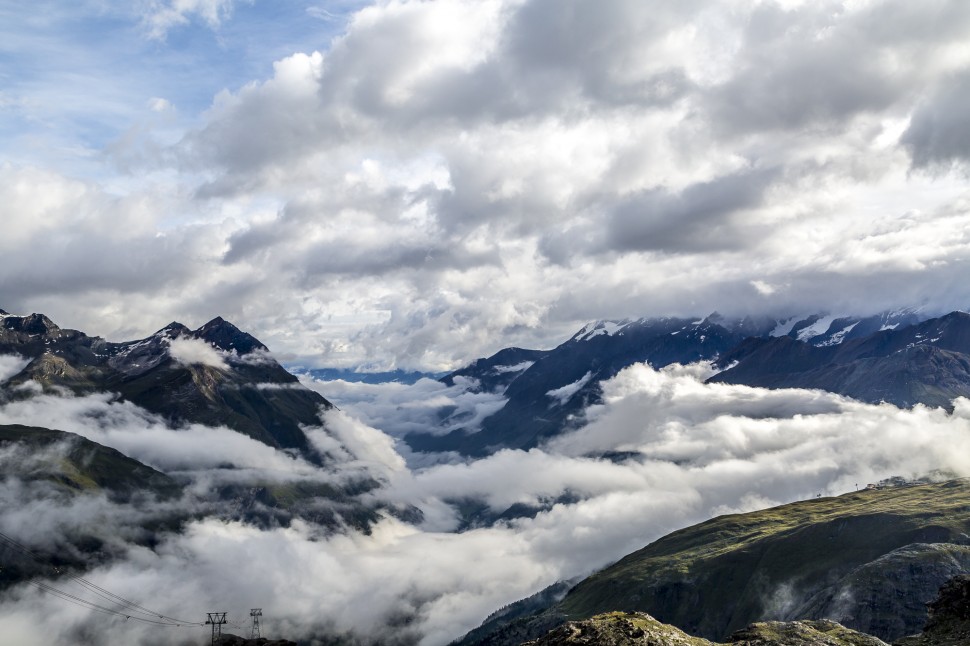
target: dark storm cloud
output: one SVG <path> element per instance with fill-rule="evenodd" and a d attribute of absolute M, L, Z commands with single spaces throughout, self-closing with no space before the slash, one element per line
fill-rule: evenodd
<path fill-rule="evenodd" d="M 749 17 L 737 63 L 740 68 L 732 77 L 709 93 L 711 119 L 715 128 L 726 133 L 741 131 L 746 133 L 807 128 L 844 128 L 857 113 L 885 111 L 902 102 L 912 102 L 925 79 L 932 78 L 934 71 L 933 49 L 961 42 L 970 27 L 970 11 L 965 3 L 937 1 L 919 5 L 898 0 L 871 4 L 855 11 L 829 3 L 808 3 L 790 11 L 769 3 L 758 4 Z"/>
<path fill-rule="evenodd" d="M 742 210 L 760 205 L 764 198 L 764 193 L 778 175 L 777 171 L 746 171 L 688 187 L 679 193 L 658 189 L 643 192 L 622 201 L 615 207 L 607 222 L 609 248 L 619 251 L 637 251 L 650 250 L 674 253 L 750 247 L 758 229 L 755 223 L 749 224 L 733 221 L 732 216 Z"/>
<path fill-rule="evenodd" d="M 540 249 L 549 260 L 558 264 L 580 262 L 587 256 L 608 253 L 651 251 L 673 254 L 734 250 L 740 250 L 756 245 L 766 234 L 764 225 L 755 219 L 745 220 L 739 216 L 747 209 L 755 208 L 763 202 L 765 193 L 779 176 L 779 170 L 746 170 L 689 186 L 680 191 L 658 188 L 642 191 L 615 201 L 608 196 L 604 205 L 591 206 L 590 210 L 603 209 L 608 213 L 603 219 L 593 218 L 578 226 L 547 235 L 540 243 Z"/>
<path fill-rule="evenodd" d="M 916 110 L 906 131 L 900 141 L 912 154 L 914 166 L 919 167 L 970 161 L 970 81 L 970 73 L 965 72 L 943 80 L 940 85 Z"/>

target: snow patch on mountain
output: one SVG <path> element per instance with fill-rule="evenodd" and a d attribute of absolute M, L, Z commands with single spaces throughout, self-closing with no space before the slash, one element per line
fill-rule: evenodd
<path fill-rule="evenodd" d="M 777 325 L 768 335 L 772 337 L 788 336 L 795 324 L 799 321 L 799 317 L 793 316 L 791 318 L 780 320 Z"/>
<path fill-rule="evenodd" d="M 612 320 L 602 320 L 587 324 L 581 329 L 574 338 L 579 341 L 587 341 L 597 336 L 604 335 L 613 336 L 631 323 L 630 319 L 618 321 Z"/>
<path fill-rule="evenodd" d="M 858 325 L 859 321 L 857 321 L 843 328 L 839 331 L 833 334 L 825 341 L 817 344 L 820 347 L 838 345 L 842 343 L 849 332 Z"/>
<path fill-rule="evenodd" d="M 839 317 L 835 315 L 828 315 L 820 318 L 810 325 L 798 331 L 797 340 L 807 342 L 814 338 L 823 334 L 827 331 L 833 322 Z"/>
<path fill-rule="evenodd" d="M 546 395 L 551 398 L 557 400 L 558 405 L 563 405 L 567 402 L 592 379 L 592 374 L 589 370 L 583 377 L 576 381 L 556 389 L 548 391 Z"/>

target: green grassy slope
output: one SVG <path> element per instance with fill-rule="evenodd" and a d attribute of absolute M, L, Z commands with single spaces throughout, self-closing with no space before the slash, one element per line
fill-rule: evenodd
<path fill-rule="evenodd" d="M 18 425 L 0 425 L 0 448 L 18 445 L 29 451 L 34 459 L 29 461 L 3 461 L 3 475 L 29 480 L 45 480 L 65 491 L 103 492 L 113 499 L 126 499 L 136 494 L 168 498 L 177 496 L 181 491 L 181 485 L 165 474 L 126 456 L 118 451 L 91 441 L 72 433 L 43 428 Z"/>
<path fill-rule="evenodd" d="M 945 483 L 856 492 L 837 497 L 799 502 L 753 513 L 720 517 L 668 535 L 578 584 L 557 608 L 570 619 L 579 619 L 614 610 L 648 612 L 661 620 L 705 637 L 720 638 L 752 622 L 786 610 L 787 599 L 805 599 L 856 569 L 898 548 L 915 543 L 962 543 L 970 531 L 970 482 L 959 480 Z"/>

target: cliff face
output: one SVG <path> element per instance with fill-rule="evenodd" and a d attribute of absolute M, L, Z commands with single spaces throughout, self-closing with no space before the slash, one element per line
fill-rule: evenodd
<path fill-rule="evenodd" d="M 786 618 L 805 617 L 825 617 L 841 623 L 848 627 L 878 635 L 888 641 L 919 632 L 927 619 L 926 601 L 935 597 L 941 586 L 954 577 L 970 570 L 970 546 L 945 543 L 917 543 L 897 549 L 856 569 L 788 614 Z"/>
<path fill-rule="evenodd" d="M 970 575 L 965 574 L 953 578 L 940 589 L 938 597 L 928 605 L 928 618 L 925 629 L 921 634 L 899 640 L 897 646 L 964 646 L 970 643 Z"/>

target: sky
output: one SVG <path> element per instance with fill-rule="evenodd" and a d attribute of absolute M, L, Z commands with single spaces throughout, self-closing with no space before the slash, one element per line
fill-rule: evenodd
<path fill-rule="evenodd" d="M 916 305 L 940 312 L 970 307 L 967 170 L 970 159 L 970 5 L 960 0 L 817 0 L 598 0 L 277 1 L 255 0 L 81 0 L 74 2 L 0 0 L 0 308 L 16 313 L 45 312 L 59 324 L 120 341 L 145 336 L 176 319 L 194 328 L 219 314 L 260 338 L 282 361 L 312 366 L 448 370 L 507 346 L 553 347 L 589 320 L 662 315 L 837 313 L 865 314 Z"/>

